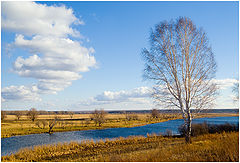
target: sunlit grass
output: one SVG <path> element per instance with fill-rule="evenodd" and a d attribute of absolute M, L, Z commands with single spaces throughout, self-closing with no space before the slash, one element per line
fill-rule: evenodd
<path fill-rule="evenodd" d="M 60 119 L 60 121 L 54 127 L 54 132 L 73 131 L 82 130 L 101 129 L 108 128 L 131 127 L 140 126 L 145 125 L 151 123 L 155 123 L 173 119 L 181 118 L 180 117 L 179 115 L 169 114 L 164 115 L 157 119 L 153 119 L 150 121 L 146 118 L 151 115 L 149 114 L 137 114 L 138 118 L 139 119 L 133 120 L 131 120 L 127 121 L 124 114 L 107 114 L 105 123 L 102 124 L 102 126 L 95 125 L 94 121 L 90 121 L 86 125 L 86 121 L 74 120 L 75 119 L 86 118 L 90 119 L 91 115 L 90 114 L 78 115 L 79 114 L 75 115 L 74 116 L 72 121 L 69 116 L 68 118 L 66 115 L 57 115 L 58 119 Z M 40 115 L 36 121 L 34 122 L 30 121 L 27 117 L 23 117 L 19 120 L 21 121 L 16 121 L 14 117 L 10 115 L 5 119 L 7 120 L 2 121 L 1 128 L 1 136 L 2 138 L 9 137 L 17 135 L 23 135 L 39 133 L 43 133 L 48 131 L 48 127 L 44 128 L 44 129 L 37 127 L 36 122 L 37 121 L 39 121 L 44 120 L 48 122 L 50 119 L 54 119 L 56 117 L 52 115 Z"/>
<path fill-rule="evenodd" d="M 131 127 L 140 126 L 152 123 L 156 123 L 181 118 L 181 114 L 174 114 L 168 113 L 170 114 L 160 114 L 160 118 L 154 119 L 149 120 L 150 114 L 136 114 L 138 118 L 137 120 L 133 120 L 127 121 L 124 114 L 107 114 L 105 123 L 100 127 L 95 125 L 93 121 L 90 121 L 89 124 L 85 124 L 85 121 L 74 120 L 74 119 L 89 118 L 91 117 L 91 114 L 77 114 L 73 115 L 73 119 L 72 121 L 69 115 L 58 115 L 57 116 L 61 121 L 54 127 L 53 132 L 75 131 L 84 130 L 101 129 L 108 128 Z M 17 121 L 15 115 L 8 115 L 6 119 L 1 123 L 1 138 L 9 137 L 19 135 L 24 135 L 40 133 L 44 133 L 48 131 L 47 127 L 43 129 L 36 126 L 35 122 L 30 121 L 26 116 L 21 117 L 19 121 Z M 207 113 L 203 114 L 199 114 L 198 117 L 204 117 L 225 116 L 238 116 L 238 114 L 226 114 Z M 39 115 L 36 121 L 40 121 L 43 120 L 48 121 L 55 118 L 56 115 Z"/>
<path fill-rule="evenodd" d="M 190 162 L 199 161 L 239 161 L 239 136 L 238 132 L 224 133 L 218 134 L 209 134 L 193 137 L 193 144 L 186 144 L 184 138 L 178 138 L 158 136 L 139 137 L 118 138 L 115 140 L 98 141 L 96 144 L 92 141 L 87 141 L 80 143 L 73 142 L 69 143 L 63 143 L 52 145 L 37 146 L 32 149 L 23 149 L 13 155 L 2 157 L 2 161 L 14 162 L 23 161 L 31 162 L 32 161 L 44 162 L 49 161 L 53 162 L 57 161 L 66 162 L 64 161 L 83 162 L 88 161 L 92 162 L 96 161 L 101 162 L 105 161 L 112 162 L 110 161 L 119 162 L 117 161 L 126 162 L 149 162 L 154 161 L 159 162 L 192 161 Z"/>

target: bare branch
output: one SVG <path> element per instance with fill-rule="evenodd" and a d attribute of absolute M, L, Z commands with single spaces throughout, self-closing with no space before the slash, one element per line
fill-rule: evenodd
<path fill-rule="evenodd" d="M 152 30 L 150 37 L 150 44 L 151 46 L 149 50 L 145 49 L 141 52 L 146 66 L 144 73 L 144 78 L 152 80 L 155 82 L 154 92 L 152 96 L 155 100 L 155 102 L 163 106 L 168 107 L 181 109 L 183 118 L 187 126 L 191 129 L 192 109 L 196 113 L 200 110 L 209 108 L 213 106 L 217 90 L 217 85 L 211 81 L 215 77 L 216 69 L 216 62 L 210 46 L 205 32 L 201 29 L 197 29 L 196 27 L 190 19 L 185 17 L 169 22 L 165 21 L 155 26 L 155 30 Z"/>

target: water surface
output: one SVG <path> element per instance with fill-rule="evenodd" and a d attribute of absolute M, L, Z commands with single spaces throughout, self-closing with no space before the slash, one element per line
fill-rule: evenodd
<path fill-rule="evenodd" d="M 98 130 L 73 131 L 65 132 L 57 132 L 50 135 L 46 133 L 40 134 L 36 134 L 20 136 L 16 136 L 8 138 L 1 138 L 1 156 L 16 152 L 21 148 L 27 147 L 31 147 L 36 145 L 51 144 L 61 142 L 79 141 L 78 142 L 88 139 L 92 139 L 95 141 L 107 138 L 111 139 L 119 137 L 126 137 L 136 135 L 140 135 L 147 136 L 147 134 L 154 134 L 152 133 L 160 134 L 164 134 L 167 130 L 171 130 L 173 134 L 178 134 L 178 127 L 183 124 L 183 119 L 179 119 L 175 120 L 169 120 L 169 121 L 152 124 L 150 124 L 143 126 L 128 128 L 113 128 Z M 194 119 L 192 123 L 201 123 L 205 121 L 212 124 L 222 124 L 226 123 L 237 124 L 239 123 L 239 117 L 216 117 L 212 118 L 204 118 Z"/>

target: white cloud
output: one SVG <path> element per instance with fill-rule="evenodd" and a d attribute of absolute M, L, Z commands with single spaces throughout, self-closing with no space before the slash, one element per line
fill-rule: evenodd
<path fill-rule="evenodd" d="M 125 90 L 113 92 L 114 91 L 104 91 L 103 93 L 91 98 L 87 100 L 80 101 L 78 104 L 79 105 L 84 105 L 88 106 L 93 105 L 99 105 L 115 103 L 129 102 L 138 103 L 147 103 L 149 102 L 149 98 L 151 94 L 151 90 L 153 89 L 146 87 L 141 87 L 131 90 L 127 91 Z"/>
<path fill-rule="evenodd" d="M 10 47 L 24 49 L 27 55 L 22 56 L 18 56 L 13 65 L 12 71 L 22 77 L 32 78 L 37 79 L 38 83 L 35 85 L 38 89 L 37 93 L 41 94 L 44 93 L 56 93 L 71 85 L 72 81 L 80 79 L 82 77 L 79 73 L 88 71 L 92 67 L 96 67 L 96 59 L 91 55 L 95 52 L 93 48 L 84 47 L 81 42 L 69 38 L 69 36 L 79 36 L 80 32 L 72 28 L 72 24 L 85 24 L 74 15 L 73 10 L 64 6 L 49 6 L 32 2 L 2 2 L 2 29 L 12 31 L 17 33 L 14 41 Z"/>
<path fill-rule="evenodd" d="M 151 93 L 151 89 L 147 87 L 141 87 L 128 91 L 121 91 L 115 92 L 109 91 L 105 91 L 101 94 L 94 97 L 95 100 L 100 101 L 110 101 L 119 102 L 129 100 L 132 98 L 138 98 L 149 97 Z"/>
<path fill-rule="evenodd" d="M 73 9 L 68 9 L 64 6 L 48 6 L 44 4 L 40 4 L 33 2 L 2 2 L 2 28 L 5 29 L 10 30 L 14 32 L 19 32 L 30 36 L 38 34 L 38 35 L 51 36 L 62 36 L 71 35 L 76 36 L 80 33 L 69 26 L 74 23 L 77 24 L 84 24 L 84 22 L 76 18 L 73 13 Z"/>
<path fill-rule="evenodd" d="M 71 85 L 71 81 L 70 81 L 66 79 L 62 80 L 63 79 L 54 80 L 56 79 L 52 80 L 48 80 L 50 79 L 44 80 L 46 79 L 40 79 L 38 85 L 37 84 L 39 91 L 39 93 L 42 94 L 55 94 L 59 91 L 61 91 L 65 88 Z"/>
<path fill-rule="evenodd" d="M 233 95 L 229 94 L 225 94 L 227 93 L 223 94 L 216 99 L 216 108 L 225 109 L 230 109 L 237 108 L 239 107 L 238 102 L 235 102 L 233 97 L 234 97 Z"/>
<path fill-rule="evenodd" d="M 1 98 L 1 102 L 5 102 L 6 101 L 2 96 Z"/>
<path fill-rule="evenodd" d="M 140 87 L 131 90 L 111 91 L 105 91 L 102 93 L 91 98 L 84 100 L 79 101 L 74 107 L 89 106 L 106 106 L 107 104 L 111 104 L 110 108 L 114 108 L 115 105 L 119 103 L 124 104 L 130 104 L 136 105 L 140 104 L 145 105 L 150 107 L 147 108 L 151 108 L 153 106 L 153 102 L 151 99 L 152 88 L 146 87 Z M 228 108 L 233 106 L 231 96 L 231 94 L 222 94 L 218 97 L 217 102 L 217 108 Z M 239 81 L 232 79 L 214 79 L 213 82 L 217 83 L 221 91 L 226 90 L 224 89 L 230 90 L 234 83 Z M 225 103 L 224 105 L 220 99 L 223 99 L 222 98 L 228 101 L 228 107 Z M 163 86 L 159 86 L 160 88 Z"/>
<path fill-rule="evenodd" d="M 25 40 L 22 35 L 18 35 L 15 40 L 15 46 L 27 49 L 33 55 L 27 58 L 19 57 L 17 59 L 14 63 L 13 72 L 17 73 L 19 76 L 26 77 L 34 78 L 39 80 L 39 90 L 45 85 L 44 90 L 48 90 L 45 88 L 53 89 L 49 86 L 53 85 L 54 87 L 59 86 L 59 89 L 53 88 L 55 90 L 62 90 L 67 86 L 71 85 L 71 81 L 80 79 L 81 77 L 80 72 L 84 72 L 89 71 L 89 67 L 93 67 L 97 64 L 95 58 L 91 55 L 95 50 L 92 48 L 86 48 L 80 45 L 80 43 L 66 38 L 58 38 L 37 36 L 30 40 Z M 61 84 L 58 84 L 60 79 Z M 48 87 L 45 86 L 48 85 Z"/>
<path fill-rule="evenodd" d="M 239 82 L 239 81 L 235 79 L 231 79 L 227 78 L 228 79 L 213 79 L 213 83 L 214 81 L 218 86 L 220 90 L 225 89 L 232 87 L 233 87 L 234 83 Z"/>
<path fill-rule="evenodd" d="M 38 94 L 38 88 L 35 86 L 28 87 L 21 85 L 23 86 L 14 86 L 4 87 L 2 90 L 2 102 L 7 101 L 23 100 L 30 101 L 41 101 L 41 99 Z"/>
<path fill-rule="evenodd" d="M 15 69 L 39 69 L 60 70 L 65 71 L 84 72 L 88 71 L 90 66 L 91 67 L 96 64 L 95 58 L 90 54 L 94 53 L 94 48 L 89 48 L 83 47 L 79 42 L 66 38 L 48 37 L 36 36 L 31 40 L 26 40 L 22 35 L 18 35 L 15 40 L 15 45 L 19 47 L 27 49 L 30 53 L 35 54 L 26 59 L 20 57 L 16 60 L 15 65 Z M 36 53 L 41 54 L 41 56 L 36 55 Z"/>

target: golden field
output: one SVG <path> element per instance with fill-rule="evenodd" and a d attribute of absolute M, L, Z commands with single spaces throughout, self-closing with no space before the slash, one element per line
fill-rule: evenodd
<path fill-rule="evenodd" d="M 193 143 L 189 144 L 186 144 L 184 138 L 165 137 L 161 136 L 151 135 L 146 138 L 137 136 L 139 137 L 118 138 L 114 140 L 102 140 L 95 143 L 92 141 L 87 141 L 80 143 L 75 143 L 75 142 L 51 145 L 37 146 L 32 149 L 23 149 L 16 153 L 9 156 L 4 156 L 0 159 L 4 162 L 49 162 L 47 161 L 56 162 L 105 162 L 103 161 L 112 162 L 177 162 L 187 162 L 185 161 L 194 162 L 208 162 L 212 161 L 217 162 L 221 161 L 226 162 L 232 161 L 237 163 L 239 160 L 239 132 L 231 132 L 227 133 L 223 132 L 224 133 L 208 134 L 192 137 Z"/>
<path fill-rule="evenodd" d="M 23 116 L 17 121 L 15 115 L 9 115 L 2 121 L 1 126 L 1 138 L 9 137 L 19 135 L 24 135 L 48 132 L 48 126 L 42 126 L 38 127 L 37 122 L 45 121 L 48 122 L 56 118 L 59 119 L 53 129 L 53 133 L 54 132 L 75 131 L 80 130 L 101 129 L 108 128 L 131 127 L 140 126 L 152 123 L 156 123 L 176 119 L 181 119 L 181 115 L 174 113 L 160 114 L 159 118 L 149 118 L 152 116 L 149 114 L 142 114 L 138 113 L 133 115 L 137 118 L 129 120 L 126 120 L 126 114 L 106 114 L 105 121 L 101 126 L 95 125 L 94 121 L 90 119 L 92 115 L 90 114 L 75 114 L 71 117 L 68 115 L 39 115 L 37 119 L 33 122 L 29 120 L 27 116 Z M 223 113 L 225 114 L 209 113 L 202 113 L 194 118 L 206 117 L 227 116 L 238 116 L 238 114 L 231 114 Z M 79 120 L 81 119 L 87 119 L 85 120 Z"/>

